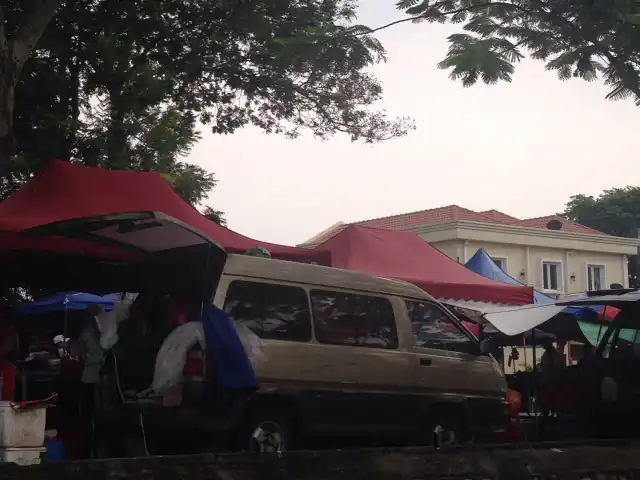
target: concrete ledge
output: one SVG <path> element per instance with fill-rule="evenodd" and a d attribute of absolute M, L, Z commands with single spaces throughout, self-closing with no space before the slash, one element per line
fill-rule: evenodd
<path fill-rule="evenodd" d="M 243 455 L 204 455 L 101 460 L 63 463 L 29 467 L 18 467 L 14 465 L 0 465 L 0 480 L 122 480 L 126 479 L 147 480 L 330 480 L 347 479 L 351 480 L 456 479 L 494 479 L 525 480 L 537 475 L 555 475 L 558 480 L 565 478 L 583 478 L 586 474 L 640 471 L 640 444 L 621 446 L 574 446 L 563 448 L 531 448 L 439 452 L 428 449 L 381 449 L 307 452 L 292 452 L 280 458 L 273 456 L 256 457 Z"/>

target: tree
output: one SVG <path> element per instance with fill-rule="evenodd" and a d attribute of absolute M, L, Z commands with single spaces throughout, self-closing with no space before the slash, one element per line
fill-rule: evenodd
<path fill-rule="evenodd" d="M 457 33 L 449 36 L 449 49 L 446 58 L 438 64 L 438 68 L 450 70 L 450 78 L 461 81 L 466 88 L 481 80 L 488 85 L 504 81 L 510 82 L 517 62 L 528 52 L 532 58 L 546 61 L 546 70 L 554 70 L 562 81 L 575 77 L 593 82 L 600 74 L 611 89 L 606 98 L 616 100 L 632 97 L 640 106 L 640 4 L 634 1 L 621 0 L 439 0 L 400 0 L 396 5 L 410 16 L 406 20 L 419 21 L 462 23 L 465 33 Z"/>
<path fill-rule="evenodd" d="M 0 172 L 4 169 L 8 158 L 15 148 L 15 139 L 13 133 L 14 103 L 15 89 L 25 64 L 32 54 L 36 45 L 52 18 L 60 4 L 60 0 L 3 0 L 0 4 Z"/>
<path fill-rule="evenodd" d="M 572 196 L 562 215 L 579 223 L 612 235 L 637 239 L 640 235 L 640 187 L 626 186 L 628 187 L 606 190 L 597 197 L 582 195 Z M 630 285 L 640 287 L 640 267 L 638 254 L 629 258 Z"/>
<path fill-rule="evenodd" d="M 228 0 L 213 3 L 203 0 L 138 0 L 134 2 L 117 2 L 106 0 L 61 0 L 60 8 L 25 67 L 16 91 L 15 128 L 17 146 L 7 172 L 0 176 L 0 194 L 6 195 L 25 181 L 47 158 L 56 157 L 97 167 L 160 171 L 191 204 L 200 205 L 215 182 L 210 173 L 181 161 L 198 139 L 198 125 L 205 124 L 216 134 L 230 134 L 247 125 L 255 125 L 267 132 L 295 137 L 305 130 L 323 139 L 342 132 L 355 141 L 375 142 L 401 136 L 414 127 L 406 118 L 392 119 L 370 108 L 382 94 L 381 85 L 366 69 L 384 58 L 384 49 L 375 39 L 351 35 L 356 3 L 351 0 L 260 1 Z M 207 211 L 208 215 L 221 221 L 220 212 Z"/>

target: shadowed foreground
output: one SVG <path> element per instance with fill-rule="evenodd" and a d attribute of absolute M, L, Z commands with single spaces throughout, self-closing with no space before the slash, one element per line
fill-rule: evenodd
<path fill-rule="evenodd" d="M 98 460 L 27 467 L 0 464 L 0 480 L 101 480 L 105 479 L 168 480 L 280 480 L 306 479 L 310 480 L 367 479 L 399 480 L 404 479 L 507 479 L 548 478 L 554 474 L 558 480 L 565 478 L 579 479 L 596 478 L 595 473 L 618 473 L 624 478 L 631 478 L 631 472 L 640 473 L 640 444 L 603 446 L 573 446 L 553 448 L 535 448 L 437 452 L 426 449 L 387 450 L 383 449 L 309 452 L 292 452 L 282 457 L 255 457 L 240 455 L 201 455 L 174 457 L 154 457 L 135 459 Z"/>

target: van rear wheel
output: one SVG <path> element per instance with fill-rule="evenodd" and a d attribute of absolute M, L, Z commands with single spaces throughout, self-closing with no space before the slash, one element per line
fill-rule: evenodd
<path fill-rule="evenodd" d="M 250 453 L 272 453 L 281 454 L 288 450 L 292 450 L 293 435 L 292 422 L 290 416 L 278 409 L 270 408 L 259 408 L 248 414 L 243 427 L 236 438 L 236 445 L 242 451 L 246 451 Z"/>

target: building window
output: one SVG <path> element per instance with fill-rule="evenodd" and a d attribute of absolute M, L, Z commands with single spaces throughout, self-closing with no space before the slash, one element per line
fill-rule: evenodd
<path fill-rule="evenodd" d="M 501 258 L 491 257 L 492 260 L 502 271 L 507 272 L 507 265 L 506 258 Z"/>
<path fill-rule="evenodd" d="M 605 282 L 604 271 L 604 266 L 598 265 L 587 265 L 587 290 L 592 291 L 603 290 Z"/>
<path fill-rule="evenodd" d="M 392 306 L 388 299 L 379 297 L 343 292 L 313 290 L 310 295 L 311 299 L 315 332 L 316 339 L 321 343 L 387 349 L 396 349 L 398 345 L 398 338 Z"/>
<path fill-rule="evenodd" d="M 543 262 L 542 266 L 543 280 L 543 288 L 546 290 L 554 290 L 558 291 L 561 290 L 561 264 L 558 262 Z"/>
<path fill-rule="evenodd" d="M 444 311 L 437 306 L 432 304 L 407 300 L 406 305 L 411 323 L 414 341 L 414 346 L 418 347 L 429 348 L 466 353 L 471 353 L 475 343 Z"/>
<path fill-rule="evenodd" d="M 304 342 L 312 339 L 311 318 L 307 294 L 303 288 L 283 285 L 244 281 L 232 281 L 226 295 L 224 309 L 230 317 L 248 327 L 261 338 Z"/>

